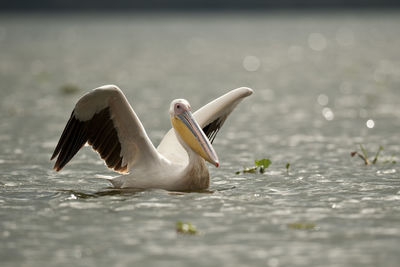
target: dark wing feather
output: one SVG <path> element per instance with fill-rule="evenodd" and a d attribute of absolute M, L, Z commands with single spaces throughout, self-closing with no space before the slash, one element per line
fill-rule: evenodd
<path fill-rule="evenodd" d="M 61 170 L 83 146 L 87 142 L 98 152 L 109 168 L 119 172 L 127 172 L 127 165 L 123 166 L 122 167 L 121 146 L 116 129 L 110 115 L 110 108 L 108 107 L 97 113 L 89 120 L 85 121 L 81 121 L 75 117 L 74 111 L 73 111 L 57 145 L 51 159 L 57 158 L 54 168 L 57 171 Z"/>
<path fill-rule="evenodd" d="M 229 114 L 225 114 L 217 118 L 208 124 L 204 127 L 203 126 L 203 130 L 206 135 L 212 144 L 218 132 L 223 125 Z"/>

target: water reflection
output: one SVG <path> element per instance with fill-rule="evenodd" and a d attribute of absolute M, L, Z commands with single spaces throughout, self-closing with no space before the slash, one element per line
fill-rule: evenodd
<path fill-rule="evenodd" d="M 60 192 L 64 192 L 68 194 L 70 195 L 66 198 L 68 200 L 85 199 L 97 198 L 107 196 L 114 196 L 118 195 L 123 196 L 131 196 L 144 191 L 146 190 L 141 189 L 120 189 L 111 188 L 104 190 L 92 193 L 93 192 L 86 192 L 74 190 L 59 190 Z"/>
<path fill-rule="evenodd" d="M 108 188 L 107 189 L 95 192 L 90 192 L 74 190 L 58 190 L 59 192 L 63 192 L 69 195 L 65 200 L 89 199 L 110 196 L 131 196 L 135 195 L 139 193 L 146 192 L 157 191 L 164 192 L 171 195 L 179 195 L 193 193 L 208 194 L 212 194 L 215 192 L 221 192 L 229 190 L 232 190 L 236 188 L 236 186 L 220 186 L 213 189 L 180 191 L 168 191 L 160 189 L 138 189 L 128 188 L 124 189 Z"/>

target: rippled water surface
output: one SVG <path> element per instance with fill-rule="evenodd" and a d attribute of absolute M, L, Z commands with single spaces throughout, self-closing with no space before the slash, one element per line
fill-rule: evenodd
<path fill-rule="evenodd" d="M 398 266 L 400 259 L 400 149 L 399 140 L 400 118 L 400 15 L 394 12 L 336 13 L 270 13 L 262 14 L 224 14 L 64 15 L 0 15 L 0 22 L 0 210 L 0 266 L 352 266 Z M 114 176 L 90 149 L 85 147 L 61 173 L 54 172 L 49 158 L 76 101 L 86 90 L 110 83 L 119 85 L 140 117 L 154 143 L 158 143 L 170 126 L 167 112 L 171 99 L 186 97 L 195 109 L 231 89 L 242 86 L 252 87 L 256 93 L 244 101 L 230 117 L 214 142 L 221 164 L 219 169 L 209 166 L 212 178 L 209 192 L 176 193 L 161 190 L 131 191 L 116 191 L 100 176 Z M 384 147 L 376 165 L 365 166 L 360 158 L 350 158 L 350 152 L 359 150 L 359 144 L 363 144 L 372 158 L 380 145 Z M 254 159 L 270 158 L 272 164 L 264 174 L 234 174 L 244 167 L 252 167 Z M 178 220 L 190 222 L 197 228 L 198 235 L 177 234 L 175 226 Z M 61 89 L 68 84 L 77 85 L 81 90 L 69 94 Z M 289 172 L 284 168 L 290 163 Z"/>

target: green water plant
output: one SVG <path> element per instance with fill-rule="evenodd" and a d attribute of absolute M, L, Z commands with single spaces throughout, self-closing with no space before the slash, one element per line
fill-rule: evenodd
<path fill-rule="evenodd" d="M 372 161 L 370 161 L 366 150 L 362 144 L 360 144 L 360 147 L 361 153 L 357 151 L 354 151 L 350 153 L 351 157 L 357 156 L 362 159 L 365 165 L 376 164 L 380 155 L 381 151 L 383 151 L 383 146 L 380 146 L 375 154 L 375 156 Z"/>
<path fill-rule="evenodd" d="M 265 171 L 265 169 L 267 169 L 271 163 L 270 159 L 264 158 L 263 159 L 257 160 L 255 160 L 255 166 L 259 168 L 259 172 L 262 173 L 266 172 Z"/>
<path fill-rule="evenodd" d="M 285 166 L 287 174 L 289 174 L 290 164 L 288 161 Z"/>
<path fill-rule="evenodd" d="M 178 233 L 185 234 L 189 234 L 194 235 L 198 233 L 198 232 L 195 226 L 188 222 L 177 221 L 176 224 L 176 230 Z"/>
<path fill-rule="evenodd" d="M 262 158 L 264 159 L 255 160 L 254 162 L 255 166 L 247 168 L 243 168 L 243 170 L 236 171 L 235 174 L 246 173 L 256 173 L 257 171 L 260 173 L 264 173 L 265 171 L 265 169 L 267 169 L 271 163 L 272 163 L 270 159 L 266 158 Z"/>
<path fill-rule="evenodd" d="M 383 146 L 379 146 L 379 148 L 375 155 L 374 160 L 373 158 L 372 164 L 376 164 L 379 156 L 382 150 L 383 150 Z"/>

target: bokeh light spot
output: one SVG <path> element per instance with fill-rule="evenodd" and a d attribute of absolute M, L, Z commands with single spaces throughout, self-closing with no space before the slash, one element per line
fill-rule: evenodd
<path fill-rule="evenodd" d="M 261 64 L 260 59 L 254 56 L 246 56 L 243 61 L 243 66 L 246 70 L 251 72 L 256 71 L 258 70 Z"/>
<path fill-rule="evenodd" d="M 320 94 L 317 99 L 318 104 L 322 105 L 320 106 L 325 106 L 329 103 L 329 99 L 328 96 L 327 96 L 324 94 Z"/>
<path fill-rule="evenodd" d="M 367 119 L 366 126 L 371 129 L 375 127 L 375 123 L 374 120 L 370 119 L 368 121 Z"/>
<path fill-rule="evenodd" d="M 325 119 L 329 121 L 334 119 L 334 114 L 332 110 L 330 108 L 327 107 L 323 108 L 322 113 L 322 115 L 323 115 Z"/>
<path fill-rule="evenodd" d="M 316 51 L 320 51 L 324 50 L 327 46 L 327 41 L 325 37 L 320 33 L 311 33 L 308 38 L 308 43 L 311 49 Z"/>

